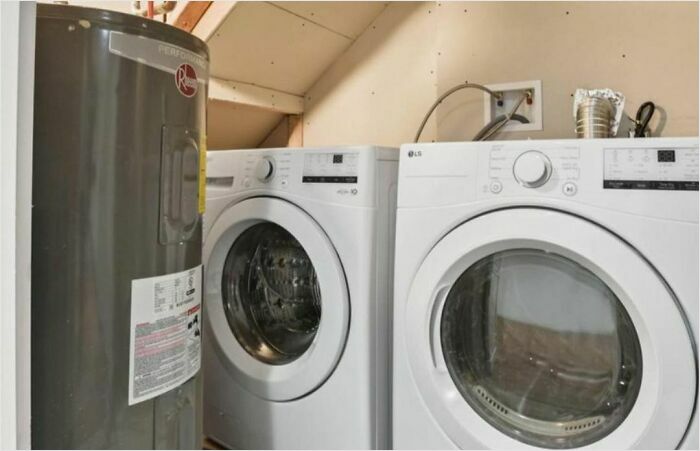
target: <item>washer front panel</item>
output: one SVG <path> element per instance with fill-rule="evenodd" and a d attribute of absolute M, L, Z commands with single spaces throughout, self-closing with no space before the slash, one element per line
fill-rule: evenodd
<path fill-rule="evenodd" d="M 211 333 L 217 350 L 217 356 L 238 383 L 261 398 L 277 401 L 293 400 L 312 392 L 328 378 L 338 363 L 345 345 L 350 319 L 350 304 L 345 276 L 336 252 L 327 236 L 314 220 L 302 210 L 290 203 L 279 199 L 262 197 L 248 199 L 231 206 L 218 217 L 206 239 L 204 250 L 205 272 L 205 316 L 207 327 L 204 333 Z M 225 266 L 232 247 L 240 237 L 245 238 L 246 232 L 262 225 L 276 226 L 284 230 L 297 241 L 300 249 L 295 249 L 295 261 L 299 259 L 301 249 L 314 269 L 315 279 L 308 282 L 317 285 L 318 293 L 312 294 L 320 300 L 320 318 L 311 342 L 285 350 L 277 349 L 278 357 L 274 358 L 272 353 L 265 353 L 267 360 L 250 348 L 252 341 L 241 340 L 233 331 L 230 316 L 231 305 L 225 304 L 222 287 L 230 288 L 231 276 L 224 277 Z M 275 346 L 273 339 L 259 341 L 258 345 Z M 272 282 L 261 289 L 268 291 L 278 284 Z M 281 291 L 277 297 L 270 295 L 268 300 L 286 298 Z M 288 318 L 287 326 L 291 327 L 299 322 Z M 287 290 L 290 300 L 294 297 L 295 290 Z M 281 303 L 276 311 L 282 315 Z M 293 278 L 284 281 L 294 283 Z M 269 268 L 268 275 L 275 271 Z M 258 331 L 262 330 L 258 323 Z"/>
<path fill-rule="evenodd" d="M 588 445 L 603 448 L 675 448 L 680 442 L 688 426 L 693 409 L 696 386 L 693 349 L 684 318 L 660 277 L 635 250 L 605 229 L 576 216 L 549 210 L 519 208 L 492 212 L 468 221 L 446 235 L 430 252 L 416 274 L 407 297 L 406 326 L 405 346 L 416 384 L 429 409 L 451 440 L 459 447 L 513 448 L 532 445 L 559 448 Z M 530 420 L 545 419 L 550 421 L 521 421 L 502 418 L 512 414 L 523 414 L 521 405 L 499 401 L 508 398 L 503 392 L 494 393 L 474 385 L 474 393 L 484 398 L 491 408 L 478 411 L 464 397 L 448 367 L 458 356 L 450 354 L 461 350 L 443 348 L 446 315 L 452 314 L 445 300 L 465 271 L 494 256 L 505 255 L 519 250 L 527 250 L 528 257 L 517 256 L 515 264 L 526 257 L 532 269 L 533 258 L 568 261 L 573 268 L 564 275 L 540 265 L 544 269 L 530 273 L 537 280 L 511 279 L 506 290 L 509 297 L 519 297 L 516 303 L 496 302 L 484 308 L 526 309 L 531 302 L 531 311 L 502 311 L 492 317 L 530 317 L 527 329 L 531 332 L 535 323 L 542 333 L 560 333 L 585 324 L 591 340 L 608 336 L 618 344 L 618 351 L 603 357 L 617 373 L 607 376 L 607 390 L 602 378 L 598 399 L 602 402 L 628 402 L 628 406 L 617 411 L 622 416 L 612 429 L 586 440 L 585 430 L 595 431 L 606 419 L 569 416 L 573 422 L 566 424 L 566 411 L 558 415 L 547 409 L 529 409 Z M 503 339 L 520 342 L 536 363 L 550 363 L 542 377 L 559 378 L 558 385 L 574 384 L 573 377 L 595 377 L 596 365 L 589 363 L 589 375 L 580 374 L 587 357 L 575 355 L 553 343 L 540 344 L 531 336 L 511 332 L 509 337 L 491 336 L 485 346 L 503 345 Z M 557 303 L 556 296 L 571 296 L 597 303 L 598 307 L 575 307 L 575 316 L 607 311 L 608 325 L 570 316 L 570 299 Z M 586 280 L 577 293 L 558 290 L 567 284 L 546 280 L 549 276 L 574 280 Z M 638 387 L 616 401 L 609 391 L 619 382 L 638 383 Z M 547 438 L 559 435 L 564 439 L 537 441 L 522 435 L 527 428 Z M 477 321 L 462 324 L 466 334 L 484 326 Z M 541 393 L 528 399 L 550 401 L 557 396 Z M 493 286 L 484 288 L 504 292 L 495 278 Z M 572 342 L 585 352 L 580 336 Z M 510 359 L 500 348 L 495 358 Z M 552 287 L 552 294 L 538 286 L 538 282 Z M 484 418 L 487 409 L 500 420 Z M 547 292 L 548 299 L 532 299 Z M 553 432 L 551 428 L 559 426 L 562 430 Z M 540 412 L 551 412 L 549 419 Z M 641 350 L 641 360 L 634 355 Z M 484 361 L 494 363 L 488 355 Z M 601 378 L 605 372 L 600 364 Z"/>

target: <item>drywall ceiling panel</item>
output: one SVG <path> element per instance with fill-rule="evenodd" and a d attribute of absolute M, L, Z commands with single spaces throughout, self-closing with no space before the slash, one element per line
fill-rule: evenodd
<path fill-rule="evenodd" d="M 207 140 L 208 150 L 236 149 L 256 148 L 280 122 L 284 115 L 279 113 L 248 106 L 212 100 L 208 100 Z"/>
<path fill-rule="evenodd" d="M 342 57 L 338 59 L 308 92 L 305 97 L 304 126 L 304 146 L 372 144 L 394 146 L 413 141 L 416 131 L 427 109 L 436 98 L 436 55 L 434 39 L 437 24 L 435 19 L 434 4 L 430 2 L 392 2 Z M 435 137 L 434 116 L 429 120 L 422 136 L 423 141 Z"/>
<path fill-rule="evenodd" d="M 338 56 L 351 45 L 352 40 L 268 3 L 262 2 L 242 2 L 237 4 L 208 42 L 211 58 L 210 72 L 212 76 L 234 81 L 245 82 L 294 94 L 302 95 Z"/>
<path fill-rule="evenodd" d="M 386 2 L 342 1 L 323 2 L 319 1 L 286 1 L 282 2 L 271 2 L 276 6 L 352 39 L 356 39 L 386 7 Z"/>

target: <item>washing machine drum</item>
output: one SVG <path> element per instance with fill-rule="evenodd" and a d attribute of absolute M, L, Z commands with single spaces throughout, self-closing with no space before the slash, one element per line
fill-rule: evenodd
<path fill-rule="evenodd" d="M 275 365 L 286 364 L 296 359 L 306 351 L 314 340 L 321 318 L 321 297 L 318 279 L 312 262 L 302 246 L 287 230 L 274 223 L 260 223 L 250 228 L 240 235 L 231 248 L 225 262 L 222 279 L 222 294 L 227 319 L 236 339 L 251 356 L 263 362 Z"/>
<path fill-rule="evenodd" d="M 314 219 L 298 206 L 282 199 L 261 197 L 244 200 L 229 207 L 214 222 L 205 242 L 205 341 L 214 345 L 215 353 L 204 358 L 217 359 L 232 380 L 263 399 L 278 401 L 295 400 L 312 392 L 328 379 L 337 365 L 344 349 L 350 321 L 350 299 L 345 274 L 335 248 L 325 232 Z"/>

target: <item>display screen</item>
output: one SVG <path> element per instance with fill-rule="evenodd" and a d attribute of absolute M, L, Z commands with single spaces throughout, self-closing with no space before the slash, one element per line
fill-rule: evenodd
<path fill-rule="evenodd" d="M 310 152 L 304 156 L 304 164 L 302 180 L 303 183 L 317 183 L 344 184 L 349 183 L 354 184 L 358 183 L 358 168 L 359 154 L 355 152 L 338 153 Z"/>
<path fill-rule="evenodd" d="M 675 162 L 675 150 L 658 150 L 657 155 L 657 161 L 660 162 Z"/>
<path fill-rule="evenodd" d="M 631 147 L 616 147 L 606 148 L 604 152 L 604 172 L 603 189 L 647 190 L 698 191 L 698 162 L 699 156 L 697 147 L 647 147 L 642 145 Z"/>

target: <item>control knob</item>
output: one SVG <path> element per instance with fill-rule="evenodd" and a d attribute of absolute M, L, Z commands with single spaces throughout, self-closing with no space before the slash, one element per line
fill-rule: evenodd
<path fill-rule="evenodd" d="M 272 178 L 274 171 L 274 164 L 271 158 L 267 157 L 264 157 L 257 162 L 255 169 L 255 176 L 259 181 L 263 182 L 267 182 Z"/>
<path fill-rule="evenodd" d="M 513 168 L 513 173 L 516 180 L 523 186 L 529 188 L 535 188 L 541 186 L 547 182 L 551 176 L 552 168 L 550 160 L 546 155 L 538 151 L 532 150 L 523 153 L 516 158 Z"/>

